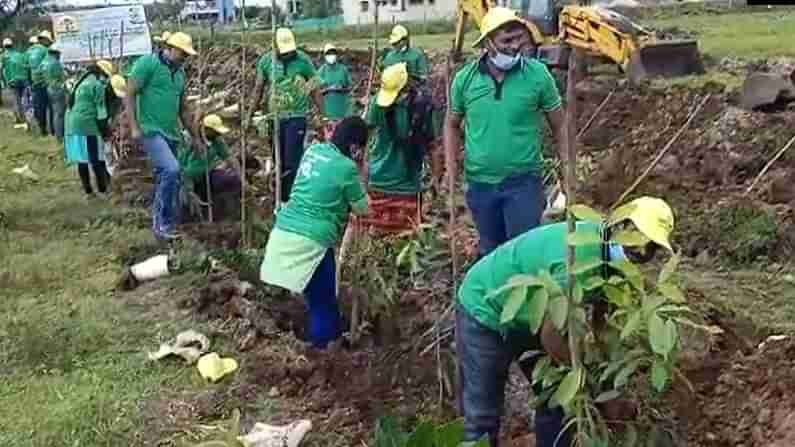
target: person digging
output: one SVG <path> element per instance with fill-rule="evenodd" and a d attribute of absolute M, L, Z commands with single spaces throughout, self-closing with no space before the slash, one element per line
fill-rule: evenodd
<path fill-rule="evenodd" d="M 503 286 L 516 275 L 548 271 L 565 291 L 568 281 L 566 265 L 567 245 L 567 223 L 558 223 L 531 229 L 497 248 L 477 262 L 467 273 L 458 292 L 456 315 L 456 343 L 459 378 L 460 409 L 464 418 L 465 441 L 489 440 L 491 447 L 497 447 L 504 400 L 504 391 L 511 363 L 516 362 L 529 381 L 539 354 L 519 361 L 524 353 L 544 351 L 557 363 L 567 363 L 569 358 L 565 336 L 559 334 L 547 318 L 538 335 L 529 330 L 529 308 L 527 302 L 520 308 L 514 321 L 504 324 L 500 323 L 502 312 L 510 295 L 510 290 L 495 296 L 491 293 Z M 653 259 L 660 246 L 672 252 L 669 238 L 674 226 L 673 212 L 666 202 L 658 198 L 642 197 L 631 202 L 635 207 L 628 219 L 610 226 L 584 222 L 577 222 L 576 233 L 597 236 L 602 243 L 576 246 L 576 263 L 583 263 L 600 258 L 607 262 L 626 260 L 637 263 L 646 263 Z M 560 407 L 552 409 L 543 404 L 535 412 L 536 447 L 568 447 L 572 445 L 572 429 L 564 431 L 564 413 Z M 641 247 L 624 247 L 608 242 L 612 233 L 618 228 L 631 223 L 649 241 Z M 577 276 L 579 283 L 604 273 L 600 268 Z M 545 391 L 534 385 L 536 396 Z"/>
<path fill-rule="evenodd" d="M 188 203 L 194 203 L 200 206 L 207 206 L 218 191 L 231 192 L 240 191 L 240 178 L 233 170 L 225 169 L 219 166 L 229 159 L 229 151 L 223 139 L 224 135 L 228 134 L 230 130 L 223 122 L 220 116 L 213 113 L 204 117 L 202 121 L 202 129 L 205 139 L 207 152 L 206 157 L 203 148 L 185 146 L 180 148 L 177 155 L 181 170 L 184 190 L 191 199 Z M 209 195 L 208 196 L 207 177 L 210 181 Z"/>

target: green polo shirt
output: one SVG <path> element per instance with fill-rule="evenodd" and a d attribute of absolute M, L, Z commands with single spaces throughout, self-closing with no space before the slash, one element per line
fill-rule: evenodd
<path fill-rule="evenodd" d="M 64 87 L 65 77 L 63 66 L 59 58 L 49 54 L 41 66 L 45 82 L 49 92 L 54 93 L 63 91 Z"/>
<path fill-rule="evenodd" d="M 28 77 L 27 66 L 27 58 L 26 54 L 15 49 L 11 49 L 4 52 L 3 69 L 3 74 L 5 79 L 10 82 L 19 81 L 27 81 Z"/>
<path fill-rule="evenodd" d="M 501 325 L 500 320 L 503 309 L 510 295 L 509 291 L 493 297 L 487 298 L 490 293 L 507 284 L 511 277 L 521 274 L 535 275 L 542 271 L 548 271 L 565 291 L 568 283 L 566 264 L 567 248 L 567 223 L 559 223 L 537 227 L 522 234 L 500 246 L 476 263 L 467 273 L 458 291 L 458 302 L 471 316 L 488 328 L 499 331 L 529 327 L 529 311 L 527 302 L 520 308 L 514 321 L 509 324 Z M 602 255 L 602 245 L 597 243 L 577 246 L 576 253 L 576 262 L 600 259 Z M 579 221 L 576 232 L 601 234 L 601 225 Z M 601 269 L 592 269 L 578 276 L 577 280 L 582 281 L 601 273 Z"/>
<path fill-rule="evenodd" d="M 178 141 L 182 140 L 179 129 L 179 118 L 181 102 L 185 89 L 185 73 L 181 67 L 173 67 L 160 57 L 160 53 L 153 53 L 139 58 L 134 64 L 130 74 L 130 79 L 134 80 L 138 89 L 136 100 L 136 117 L 145 136 L 160 134 L 169 140 Z"/>
<path fill-rule="evenodd" d="M 323 64 L 318 71 L 321 84 L 321 88 L 324 93 L 323 110 L 323 116 L 330 119 L 341 119 L 351 115 L 351 97 L 350 90 L 353 84 L 351 76 L 347 67 L 338 62 L 334 64 Z"/>
<path fill-rule="evenodd" d="M 507 74 L 499 85 L 489 73 L 484 58 L 466 64 L 457 72 L 451 86 L 450 103 L 451 112 L 464 116 L 465 132 L 465 152 L 464 169 L 467 182 L 494 184 L 502 182 L 507 177 L 529 173 L 541 173 L 543 161 L 543 146 L 544 114 L 561 107 L 561 99 L 553 78 L 545 65 L 535 60 L 525 59 Z"/>
<path fill-rule="evenodd" d="M 331 143 L 323 143 L 310 146 L 302 158 L 288 203 L 277 213 L 275 228 L 306 237 L 326 247 L 333 247 L 339 238 L 341 229 L 351 209 L 360 210 L 366 207 L 366 200 L 356 165 L 351 159 L 345 156 Z"/>
<path fill-rule="evenodd" d="M 286 63 L 277 59 L 275 66 L 275 73 L 274 80 L 271 80 L 272 70 L 272 53 L 266 53 L 259 58 L 256 64 L 257 75 L 265 81 L 271 83 L 270 94 L 274 95 L 274 104 L 279 113 L 283 115 L 303 116 L 309 111 L 311 89 L 306 88 L 305 83 L 314 79 L 317 75 L 314 65 L 308 55 L 298 49 L 295 58 Z"/>
<path fill-rule="evenodd" d="M 420 158 L 415 169 L 410 167 L 405 154 L 416 149 L 409 144 L 408 140 L 411 129 L 408 108 L 405 103 L 398 101 L 394 106 L 395 135 L 389 127 L 387 121 L 386 110 L 376 104 L 376 98 L 372 97 L 366 119 L 368 126 L 376 129 L 375 136 L 371 141 L 369 149 L 368 165 L 369 169 L 368 188 L 378 192 L 393 194 L 415 194 L 421 190 L 422 159 Z"/>
<path fill-rule="evenodd" d="M 179 151 L 177 158 L 180 164 L 182 176 L 189 179 L 193 179 L 201 177 L 205 175 L 206 170 L 211 169 L 228 158 L 228 150 L 226 145 L 220 137 L 209 143 L 207 147 L 207 158 L 209 162 L 204 158 L 204 154 L 202 150 L 194 150 L 192 147 L 186 146 Z"/>
<path fill-rule="evenodd" d="M 74 93 L 74 104 L 69 115 L 71 121 L 70 128 L 73 135 L 92 136 L 97 136 L 101 135 L 97 122 L 108 118 L 108 113 L 105 99 L 106 83 L 99 79 L 93 74 L 87 74 L 77 87 Z"/>
<path fill-rule="evenodd" d="M 409 47 L 403 50 L 390 49 L 384 57 L 383 62 L 384 68 L 403 62 L 406 63 L 408 74 L 415 79 L 421 79 L 427 77 L 430 73 L 430 66 L 425 55 L 420 49 Z"/>
<path fill-rule="evenodd" d="M 31 78 L 33 86 L 40 86 L 45 83 L 41 65 L 47 56 L 48 51 L 46 47 L 40 44 L 35 44 L 27 49 L 28 64 L 31 71 Z"/>

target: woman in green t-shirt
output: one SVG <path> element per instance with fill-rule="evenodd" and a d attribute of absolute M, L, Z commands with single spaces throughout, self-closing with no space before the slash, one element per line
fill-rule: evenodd
<path fill-rule="evenodd" d="M 322 349 L 341 335 L 343 330 L 336 298 L 336 285 L 334 248 L 350 212 L 360 215 L 366 214 L 368 210 L 367 201 L 356 164 L 351 158 L 351 153 L 366 145 L 368 132 L 365 122 L 360 117 L 348 117 L 339 124 L 329 142 L 312 145 L 306 152 L 301 161 L 289 201 L 277 214 L 274 229 L 270 234 L 261 268 L 260 277 L 263 282 L 285 288 L 295 293 L 303 293 L 307 304 L 308 312 L 307 337 L 314 347 Z"/>
<path fill-rule="evenodd" d="M 94 197 L 89 171 L 89 162 L 96 178 L 97 188 L 101 195 L 106 195 L 109 178 L 104 155 L 103 134 L 110 116 L 107 102 L 108 88 L 112 89 L 116 96 L 120 96 L 125 93 L 118 87 L 111 86 L 107 81 L 113 74 L 112 64 L 104 60 L 100 60 L 94 64 L 90 65 L 85 73 L 81 76 L 68 96 L 64 143 L 67 163 L 78 163 L 78 171 L 84 191 L 90 197 Z"/>
<path fill-rule="evenodd" d="M 341 120 L 351 114 L 351 98 L 352 78 L 348 67 L 339 61 L 339 51 L 333 44 L 326 44 L 324 48 L 324 63 L 320 66 L 318 73 L 321 84 L 321 93 L 323 97 L 323 116 L 326 121 L 324 130 L 327 138 L 333 135 L 334 126 Z"/>

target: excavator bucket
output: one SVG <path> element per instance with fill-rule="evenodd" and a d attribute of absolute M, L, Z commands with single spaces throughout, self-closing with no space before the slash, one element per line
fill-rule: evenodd
<path fill-rule="evenodd" d="M 698 49 L 697 40 L 677 40 L 675 41 L 659 41 L 645 44 L 631 56 L 627 71 L 631 83 L 636 84 L 645 78 L 658 76 L 667 77 L 673 77 L 691 74 L 704 74 L 704 67 Z"/>

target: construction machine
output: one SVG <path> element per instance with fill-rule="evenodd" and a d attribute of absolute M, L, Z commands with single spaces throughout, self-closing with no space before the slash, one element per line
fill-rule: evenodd
<path fill-rule="evenodd" d="M 526 20 L 529 31 L 537 47 L 536 56 L 552 68 L 565 68 L 570 50 L 576 48 L 593 58 L 616 65 L 635 84 L 645 78 L 656 76 L 672 77 L 705 72 L 696 40 L 659 40 L 654 33 L 635 23 L 625 16 L 605 7 L 597 6 L 561 5 L 552 0 L 510 0 L 509 8 L 517 10 L 522 18 Z M 460 57 L 467 21 L 472 20 L 479 29 L 483 18 L 490 8 L 496 6 L 491 0 L 459 0 L 459 13 L 453 52 L 454 61 Z"/>

